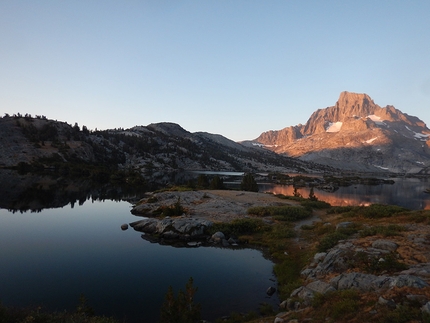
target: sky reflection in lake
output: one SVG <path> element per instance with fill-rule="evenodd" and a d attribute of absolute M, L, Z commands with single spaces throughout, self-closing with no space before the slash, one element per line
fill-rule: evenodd
<path fill-rule="evenodd" d="M 275 305 L 278 301 L 276 297 L 266 298 L 265 289 L 275 284 L 268 279 L 273 278 L 272 263 L 262 257 L 261 252 L 249 249 L 233 250 L 210 248 L 176 248 L 149 243 L 141 238 L 139 233 L 133 230 L 121 231 L 121 223 L 129 223 L 138 219 L 129 212 L 131 204 L 124 202 L 88 202 L 83 205 L 58 209 L 46 209 L 39 213 L 14 213 L 0 208 L 0 260 L 0 299 L 4 304 L 21 306 L 42 304 L 50 309 L 63 310 L 72 310 L 76 307 L 80 294 L 84 294 L 97 314 L 114 315 L 120 319 L 127 318 L 127 322 L 140 322 L 143 316 L 149 322 L 157 322 L 159 311 L 169 284 L 173 286 L 175 293 L 184 287 L 190 276 L 194 278 L 194 285 L 199 288 L 195 299 L 202 304 L 203 318 L 210 319 L 236 311 L 256 310 L 261 302 L 265 301 Z"/>

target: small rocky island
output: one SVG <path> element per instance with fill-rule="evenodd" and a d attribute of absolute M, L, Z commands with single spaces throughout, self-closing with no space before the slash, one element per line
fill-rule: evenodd
<path fill-rule="evenodd" d="M 145 218 L 129 224 L 137 231 L 143 232 L 142 238 L 154 242 L 179 246 L 186 246 L 193 247 L 203 245 L 220 245 L 224 247 L 235 247 L 239 245 L 236 237 L 226 235 L 222 232 L 214 232 L 210 230 L 214 223 L 224 223 L 239 219 L 248 218 L 247 209 L 252 206 L 283 205 L 291 205 L 293 202 L 282 202 L 271 194 L 216 190 L 214 191 L 187 191 L 183 192 L 171 191 L 156 193 L 151 193 L 136 204 L 131 211 L 135 215 Z M 163 216 L 163 212 L 169 214 L 166 210 L 173 210 L 176 206 L 184 212 L 177 216 Z"/>

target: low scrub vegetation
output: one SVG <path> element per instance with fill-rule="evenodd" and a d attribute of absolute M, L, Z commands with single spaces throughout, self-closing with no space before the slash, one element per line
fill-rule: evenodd
<path fill-rule="evenodd" d="M 81 295 L 80 302 L 75 311 L 71 312 L 62 311 L 60 312 L 51 312 L 43 310 L 41 307 L 31 308 L 24 308 L 6 307 L 0 303 L 0 323 L 30 323 L 34 322 L 41 323 L 119 323 L 119 321 L 114 318 L 94 315 L 94 312 L 90 306 L 88 306 L 86 298 Z"/>
<path fill-rule="evenodd" d="M 229 223 L 215 223 L 210 229 L 211 233 L 214 233 L 218 231 L 224 232 L 223 233 L 228 236 L 232 235 L 239 236 L 260 233 L 270 230 L 270 227 L 267 225 L 260 219 L 245 218 L 243 219 L 236 219 Z"/>
<path fill-rule="evenodd" d="M 404 270 L 408 268 L 408 266 L 398 261 L 394 254 L 388 254 L 381 257 L 371 256 L 368 254 L 362 252 L 358 252 L 358 253 L 354 255 L 354 261 L 350 264 L 363 271 L 367 273 L 374 274 L 388 273 L 392 273 Z"/>
<path fill-rule="evenodd" d="M 326 209 L 331 207 L 332 206 L 328 203 L 324 201 L 315 200 L 311 200 L 307 199 L 308 200 L 301 201 L 300 204 L 301 206 L 310 208 L 319 209 Z"/>
<path fill-rule="evenodd" d="M 394 224 L 389 224 L 391 225 L 380 225 L 368 227 L 365 228 L 359 232 L 360 237 L 365 237 L 370 236 L 381 235 L 385 237 L 402 235 L 401 234 L 400 232 L 402 232 L 406 230 L 404 226 L 402 226 Z"/>
<path fill-rule="evenodd" d="M 154 210 L 154 215 L 167 216 L 173 217 L 174 216 L 180 216 L 186 213 L 186 209 L 184 208 L 180 202 L 180 198 L 178 198 L 177 202 L 169 206 L 163 206 L 159 207 L 155 212 Z"/>
<path fill-rule="evenodd" d="M 315 310 L 315 316 L 320 319 L 324 320 L 324 318 L 329 317 L 335 321 L 341 322 L 345 322 L 356 317 L 361 306 L 360 301 L 360 296 L 357 290 L 345 290 L 328 293 L 324 295 L 320 294 L 317 294 L 314 299 L 312 305 Z"/>
<path fill-rule="evenodd" d="M 333 207 L 328 210 L 326 214 L 342 214 L 346 217 L 357 217 L 361 216 L 365 218 L 375 219 L 391 217 L 393 216 L 402 214 L 410 210 L 399 206 L 393 205 L 389 205 L 373 204 L 369 206 L 357 206 L 337 207 Z"/>
<path fill-rule="evenodd" d="M 351 238 L 352 235 L 357 233 L 359 226 L 355 224 L 353 224 L 345 228 L 340 228 L 335 230 L 332 226 L 328 226 L 320 228 L 320 232 L 323 231 L 331 231 L 322 237 L 319 241 L 317 248 L 317 252 L 324 252 L 333 247 L 341 240 Z"/>
<path fill-rule="evenodd" d="M 282 221 L 295 221 L 299 220 L 304 219 L 312 215 L 312 209 L 308 207 L 290 206 L 264 206 L 260 207 L 253 207 L 248 209 L 248 214 L 262 217 L 267 216 L 272 216 L 274 219 Z"/>

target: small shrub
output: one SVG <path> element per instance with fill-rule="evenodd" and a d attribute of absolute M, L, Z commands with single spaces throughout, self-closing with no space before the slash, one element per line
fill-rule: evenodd
<path fill-rule="evenodd" d="M 385 237 L 400 235 L 400 232 L 407 230 L 402 226 L 397 225 L 393 224 L 391 224 L 387 226 L 375 226 L 369 227 L 364 229 L 359 233 L 360 237 L 365 237 L 370 236 L 381 235 Z"/>
<path fill-rule="evenodd" d="M 357 291 L 350 289 L 352 290 L 344 290 L 339 293 L 340 299 L 336 302 L 332 303 L 332 311 L 331 316 L 336 320 L 342 318 L 346 318 L 353 317 L 359 308 L 359 295 Z"/>
<path fill-rule="evenodd" d="M 312 210 L 309 208 L 300 207 L 296 206 L 269 206 L 265 207 L 253 207 L 248 209 L 248 214 L 264 217 L 262 216 L 273 216 L 276 220 L 287 221 L 295 221 L 303 219 L 308 217 L 312 214 Z"/>
<path fill-rule="evenodd" d="M 160 213 L 164 216 L 180 216 L 184 214 L 185 213 L 185 209 L 182 206 L 180 202 L 180 198 L 178 198 L 177 203 L 176 201 L 173 205 L 166 207 L 162 207 L 161 209 L 162 213 Z"/>
<path fill-rule="evenodd" d="M 295 259 L 287 258 L 283 262 L 274 264 L 274 271 L 277 278 L 279 284 L 278 289 L 280 298 L 284 298 L 284 299 L 288 298 L 291 293 L 296 289 L 302 285 L 302 282 L 300 278 L 300 274 L 302 267 L 299 261 Z"/>
<path fill-rule="evenodd" d="M 235 235 L 237 236 L 251 234 L 259 232 L 265 231 L 267 227 L 263 222 L 263 221 L 259 219 L 254 219 L 247 218 L 243 219 L 236 219 L 229 223 L 215 223 L 210 229 L 211 233 L 215 233 L 215 232 L 219 231 L 223 232 L 226 236 Z"/>
<path fill-rule="evenodd" d="M 407 209 L 399 206 L 393 205 L 389 205 L 373 204 L 367 207 L 363 207 L 359 209 L 359 214 L 367 218 L 381 218 L 390 217 L 396 214 L 403 212 L 408 211 Z"/>
<path fill-rule="evenodd" d="M 422 313 L 420 309 L 420 308 L 413 307 L 402 305 L 398 305 L 394 310 L 384 313 L 382 318 L 381 316 L 381 318 L 380 322 L 387 323 L 405 323 L 414 321 L 415 322 L 419 322 L 422 317 Z"/>
<path fill-rule="evenodd" d="M 282 194 L 276 194 L 275 196 L 281 199 L 284 199 L 298 201 L 305 201 L 306 199 L 300 196 L 289 196 Z"/>
<path fill-rule="evenodd" d="M 323 317 L 330 317 L 334 320 L 345 321 L 352 318 L 357 315 L 357 311 L 359 310 L 360 306 L 360 295 L 356 290 L 352 289 L 347 289 L 349 290 L 344 290 L 332 292 L 323 295 L 317 293 L 312 301 L 312 305 L 315 310 Z"/>
<path fill-rule="evenodd" d="M 349 235 L 341 231 L 335 231 L 324 236 L 320 241 L 317 248 L 318 252 L 324 252 L 333 247 L 338 243 L 338 241 L 346 239 L 350 236 Z"/>
<path fill-rule="evenodd" d="M 150 196 L 152 197 L 148 198 L 147 203 L 154 203 L 158 201 L 158 198 L 154 196 Z"/>
<path fill-rule="evenodd" d="M 302 231 L 303 230 L 314 230 L 315 228 L 315 226 L 313 225 L 309 225 L 305 224 L 300 227 Z"/>
<path fill-rule="evenodd" d="M 331 207 L 331 204 L 328 203 L 323 201 L 315 200 L 305 200 L 300 203 L 303 207 L 308 207 L 316 209 L 320 209 L 329 208 Z"/>
<path fill-rule="evenodd" d="M 381 257 L 370 256 L 363 252 L 358 252 L 354 257 L 353 265 L 368 273 L 375 274 L 380 274 L 384 272 L 392 273 L 404 270 L 408 268 L 407 265 L 398 261 L 394 254 L 389 254 L 385 255 L 381 258 Z M 384 259 L 381 262 L 380 259 Z"/>
<path fill-rule="evenodd" d="M 266 316 L 273 315 L 275 313 L 273 308 L 270 304 L 266 303 L 262 303 L 261 305 L 260 303 L 259 311 L 262 316 Z"/>
<path fill-rule="evenodd" d="M 327 214 L 341 214 L 349 212 L 357 208 L 358 207 L 350 206 L 334 206 L 327 210 Z"/>

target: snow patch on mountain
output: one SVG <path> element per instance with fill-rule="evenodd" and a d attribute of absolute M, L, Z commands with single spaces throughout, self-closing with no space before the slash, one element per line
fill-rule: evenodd
<path fill-rule="evenodd" d="M 366 141 L 364 141 L 368 144 L 370 144 L 378 138 L 379 137 L 375 137 L 375 138 L 370 139 Z"/>
<path fill-rule="evenodd" d="M 367 118 L 371 120 L 377 124 L 377 125 L 381 125 L 386 126 L 386 123 L 382 121 L 385 121 L 380 119 L 382 119 L 382 118 L 376 115 L 368 115 Z"/>
<path fill-rule="evenodd" d="M 328 127 L 326 128 L 326 132 L 332 132 L 330 133 L 339 132 L 343 124 L 342 122 L 336 122 L 334 123 L 329 123 Z"/>

